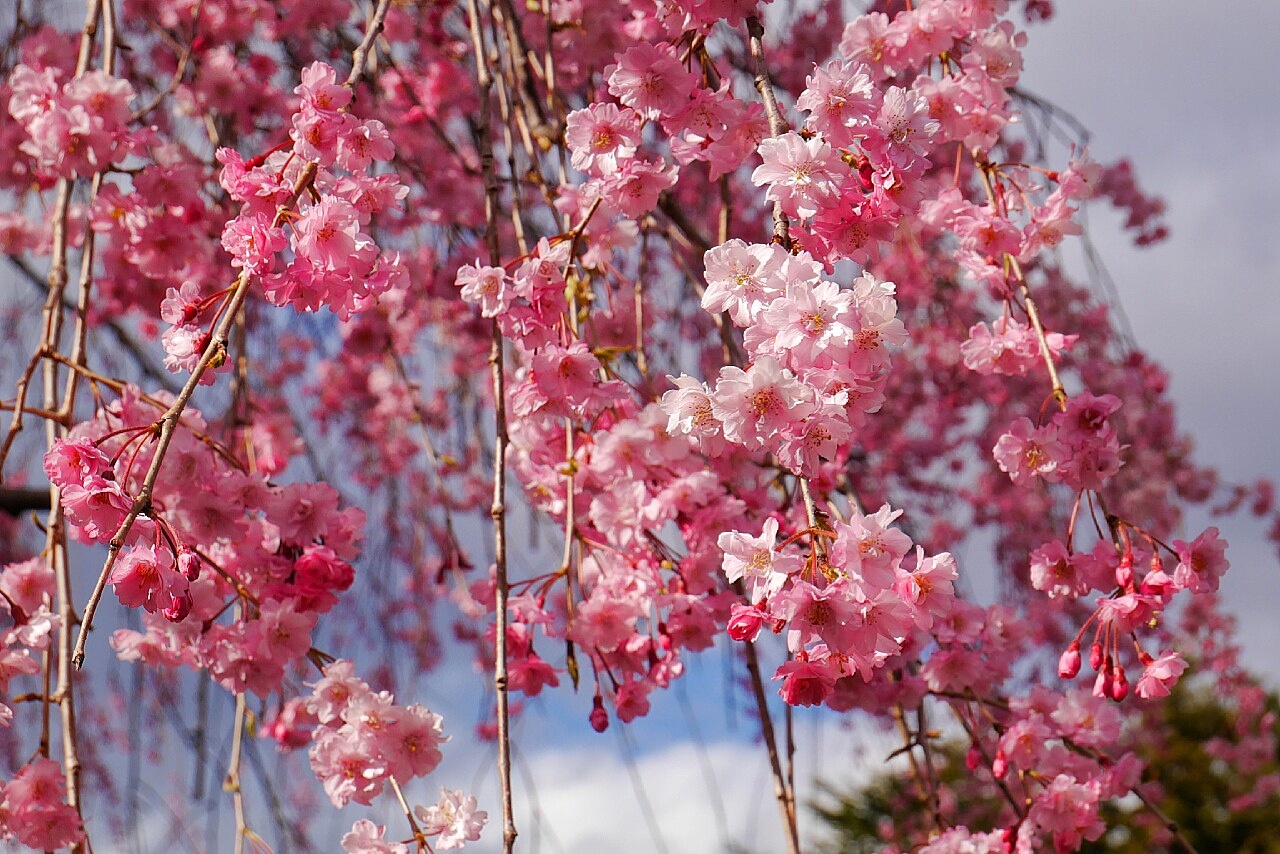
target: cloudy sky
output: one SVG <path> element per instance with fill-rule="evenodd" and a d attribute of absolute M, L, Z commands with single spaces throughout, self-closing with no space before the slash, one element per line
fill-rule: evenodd
<path fill-rule="evenodd" d="M 1139 251 L 1125 244 L 1110 221 L 1095 216 L 1093 233 L 1109 268 L 1139 344 L 1168 369 L 1181 423 L 1196 441 L 1198 461 L 1216 466 L 1228 481 L 1244 482 L 1280 473 L 1280 448 L 1273 437 L 1280 409 L 1275 331 L 1280 325 L 1280 241 L 1275 240 L 1275 193 L 1280 184 L 1280 162 L 1275 157 L 1275 135 L 1280 129 L 1280 96 L 1262 58 L 1275 56 L 1274 37 L 1280 30 L 1280 4 L 1265 0 L 1245 0 L 1226 7 L 1190 2 L 1072 0 L 1059 3 L 1058 19 L 1031 31 L 1024 85 L 1071 110 L 1093 133 L 1092 152 L 1103 161 L 1130 155 L 1143 186 L 1166 199 L 1172 236 L 1166 244 Z M 1280 596 L 1280 564 L 1257 523 L 1215 519 L 1230 542 L 1233 568 L 1223 581 L 1223 595 L 1240 620 L 1246 662 L 1280 685 L 1280 663 L 1270 653 L 1280 645 L 1280 621 L 1274 615 Z"/>

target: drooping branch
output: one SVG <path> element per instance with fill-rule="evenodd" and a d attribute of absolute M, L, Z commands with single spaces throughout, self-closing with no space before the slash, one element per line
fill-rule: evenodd
<path fill-rule="evenodd" d="M 511 760 L 507 630 L 507 611 L 509 592 L 505 503 L 507 452 L 509 441 L 506 419 L 506 402 L 503 334 L 495 318 L 491 328 L 490 366 L 494 409 L 494 457 L 493 488 L 490 515 L 494 529 L 495 592 L 495 625 L 494 684 L 496 699 L 499 780 L 503 819 L 503 851 L 512 854 L 516 838 L 511 781 Z M 501 265 L 499 237 L 499 187 L 490 132 L 493 77 L 478 0 L 468 0 L 468 14 L 479 102 L 475 137 L 480 156 L 484 191 L 485 237 L 489 265 Z"/>

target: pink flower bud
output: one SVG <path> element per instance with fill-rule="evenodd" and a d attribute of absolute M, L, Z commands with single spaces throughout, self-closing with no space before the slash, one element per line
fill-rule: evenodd
<path fill-rule="evenodd" d="M 200 562 L 198 556 L 184 547 L 180 551 L 177 558 L 177 564 L 179 569 L 188 580 L 193 582 L 199 579 L 201 568 Z"/>
<path fill-rule="evenodd" d="M 1117 702 L 1123 701 L 1129 692 L 1129 685 L 1123 667 L 1118 664 L 1111 670 L 1112 677 L 1110 688 L 1110 698 Z"/>
<path fill-rule="evenodd" d="M 1002 779 L 1007 775 L 1008 769 L 1008 763 L 1003 748 L 998 748 L 995 758 L 992 764 L 992 770 L 993 776 L 997 779 Z"/>
<path fill-rule="evenodd" d="M 1073 679 L 1080 672 L 1082 659 L 1080 652 L 1080 646 L 1078 641 L 1073 641 L 1060 657 L 1058 670 L 1060 678 L 1067 679 Z"/>
<path fill-rule="evenodd" d="M 1122 557 L 1115 571 L 1115 575 L 1116 581 L 1119 586 L 1127 591 L 1132 589 L 1134 577 L 1133 570 L 1133 556 L 1131 552 L 1126 551 Z"/>
<path fill-rule="evenodd" d="M 761 630 L 765 619 L 767 615 L 757 607 L 734 604 L 731 610 L 731 614 L 727 626 L 728 635 L 735 640 L 753 642 Z"/>
<path fill-rule="evenodd" d="M 171 603 L 160 611 L 162 616 L 170 622 L 177 623 L 183 621 L 190 613 L 193 607 L 193 599 L 188 590 L 172 597 Z"/>
<path fill-rule="evenodd" d="M 1090 667 L 1095 671 L 1099 670 L 1103 662 L 1103 653 L 1101 644 L 1096 641 L 1090 646 Z"/>
<path fill-rule="evenodd" d="M 1109 669 L 1103 669 L 1098 671 L 1093 689 L 1093 695 L 1098 698 L 1102 699 L 1110 696 L 1110 684 L 1111 674 Z"/>
<path fill-rule="evenodd" d="M 981 753 L 976 745 L 971 745 L 967 751 L 965 760 L 966 768 L 970 771 L 974 771 L 981 763 L 982 758 Z"/>
<path fill-rule="evenodd" d="M 602 699 L 598 694 L 594 699 L 593 704 L 593 708 L 589 716 L 589 721 L 592 728 L 598 733 L 602 733 L 609 727 L 609 716 L 603 705 Z"/>

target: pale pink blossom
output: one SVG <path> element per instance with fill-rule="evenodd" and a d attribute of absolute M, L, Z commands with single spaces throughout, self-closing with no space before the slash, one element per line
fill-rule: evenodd
<path fill-rule="evenodd" d="M 841 572 L 870 587 L 872 591 L 889 588 L 895 583 L 897 563 L 911 550 L 912 543 L 908 536 L 891 525 L 904 511 L 893 509 L 886 503 L 873 514 L 852 513 L 847 523 L 836 523 L 835 530 L 837 537 L 830 550 L 830 557 L 834 566 Z"/>
<path fill-rule="evenodd" d="M 772 356 L 761 356 L 745 371 L 735 367 L 722 368 L 712 395 L 713 414 L 722 423 L 725 439 L 753 448 L 762 447 L 766 441 L 790 426 L 801 422 L 816 409 L 813 393 Z"/>
<path fill-rule="evenodd" d="M 507 286 L 507 277 L 503 267 L 476 265 L 463 265 L 458 271 L 455 282 L 460 289 L 460 294 L 465 301 L 480 306 L 482 316 L 492 318 L 502 313 L 509 305 L 513 297 Z"/>
<path fill-rule="evenodd" d="M 1008 431 L 1000 436 L 993 450 L 993 455 L 1001 470 L 1007 473 L 1015 484 L 1036 477 L 1052 478 L 1059 465 L 1067 459 L 1067 450 L 1057 439 L 1057 433 L 1052 424 L 1037 428 L 1027 417 L 1020 417 L 1010 427 Z"/>
<path fill-rule="evenodd" d="M 678 62 L 670 45 L 642 42 L 631 47 L 619 56 L 617 65 L 607 69 L 609 92 L 646 119 L 658 119 L 665 115 L 673 115 L 683 110 L 695 85 L 695 78 Z"/>
<path fill-rule="evenodd" d="M 707 285 L 701 300 L 702 307 L 709 312 L 728 312 L 734 323 L 744 327 L 752 323 L 759 311 L 783 293 L 785 288 L 780 275 L 786 252 L 776 245 L 749 244 L 735 238 L 709 250 L 704 254 L 705 278 Z"/>
<path fill-rule="evenodd" d="M 832 60 L 823 66 L 816 67 L 806 81 L 806 88 L 797 99 L 796 108 L 810 113 L 806 123 L 807 128 L 821 134 L 831 145 L 839 147 L 847 146 L 864 135 L 879 110 L 881 94 L 874 85 L 867 67 L 857 62 Z"/>
<path fill-rule="evenodd" d="M 720 534 L 716 542 L 723 553 L 722 568 L 726 578 L 732 583 L 745 578 L 752 603 L 757 603 L 779 591 L 790 575 L 802 567 L 802 558 L 790 551 L 780 551 L 777 547 L 778 520 L 770 516 L 765 520 L 760 536 L 754 536 L 736 531 L 729 531 Z"/>
<path fill-rule="evenodd" d="M 566 120 L 565 142 L 572 153 L 571 162 L 574 168 L 594 176 L 609 175 L 618 170 L 619 162 L 633 156 L 640 141 L 640 120 L 634 111 L 607 103 L 598 103 L 569 113 Z"/>
<path fill-rule="evenodd" d="M 807 140 L 795 132 L 789 132 L 781 136 L 764 139 L 757 148 L 763 162 L 752 172 L 751 181 L 757 186 L 768 185 L 767 198 L 781 204 L 784 212 L 793 217 L 808 218 L 835 203 L 839 196 L 842 175 L 847 169 L 831 146 L 819 136 Z"/>
<path fill-rule="evenodd" d="M 351 831 L 342 836 L 340 841 L 343 851 L 349 854 L 408 854 L 408 845 L 390 842 L 385 839 L 385 826 L 377 825 L 367 819 L 359 819 L 353 825 Z"/>
<path fill-rule="evenodd" d="M 1230 564 L 1225 557 L 1227 542 L 1220 538 L 1218 527 L 1209 527 L 1190 543 L 1175 539 L 1173 544 L 1178 556 L 1178 563 L 1173 574 L 1174 583 L 1194 593 L 1210 592 L 1218 589 L 1220 576 L 1228 569 Z"/>
<path fill-rule="evenodd" d="M 1187 663 L 1178 652 L 1168 651 L 1157 658 L 1144 661 L 1144 670 L 1136 685 L 1136 694 L 1144 699 L 1156 699 L 1169 696 L 1173 687 L 1187 667 Z"/>
<path fill-rule="evenodd" d="M 449 850 L 463 847 L 466 842 L 477 841 L 488 817 L 487 811 L 478 810 L 476 798 L 461 791 L 441 788 L 441 797 L 435 804 L 425 807 L 421 806 L 415 807 L 415 815 L 422 825 L 424 834 L 436 837 L 435 846 L 438 850 Z"/>

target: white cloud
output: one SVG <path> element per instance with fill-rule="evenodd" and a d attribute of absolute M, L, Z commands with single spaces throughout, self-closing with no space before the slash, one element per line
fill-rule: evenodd
<path fill-rule="evenodd" d="M 671 732 L 671 743 L 645 751 L 630 764 L 616 724 L 593 742 L 542 748 L 517 759 L 515 771 L 516 818 L 521 850 L 549 854 L 588 854 L 667 851 L 671 854 L 719 854 L 732 850 L 774 852 L 786 850 L 764 746 L 747 741 L 718 741 L 704 746 L 690 739 L 687 731 Z M 891 737 L 865 725 L 846 726 L 830 715 L 798 715 L 796 774 L 802 838 L 812 839 L 823 831 L 807 806 L 817 795 L 816 779 L 822 778 L 845 787 L 863 781 L 882 768 L 885 758 L 897 745 Z M 499 851 L 501 847 L 501 823 L 494 775 L 489 771 L 479 793 L 491 821 L 477 852 Z M 473 757 L 492 769 L 492 753 Z M 654 821 L 647 820 L 641 797 L 647 801 Z"/>

